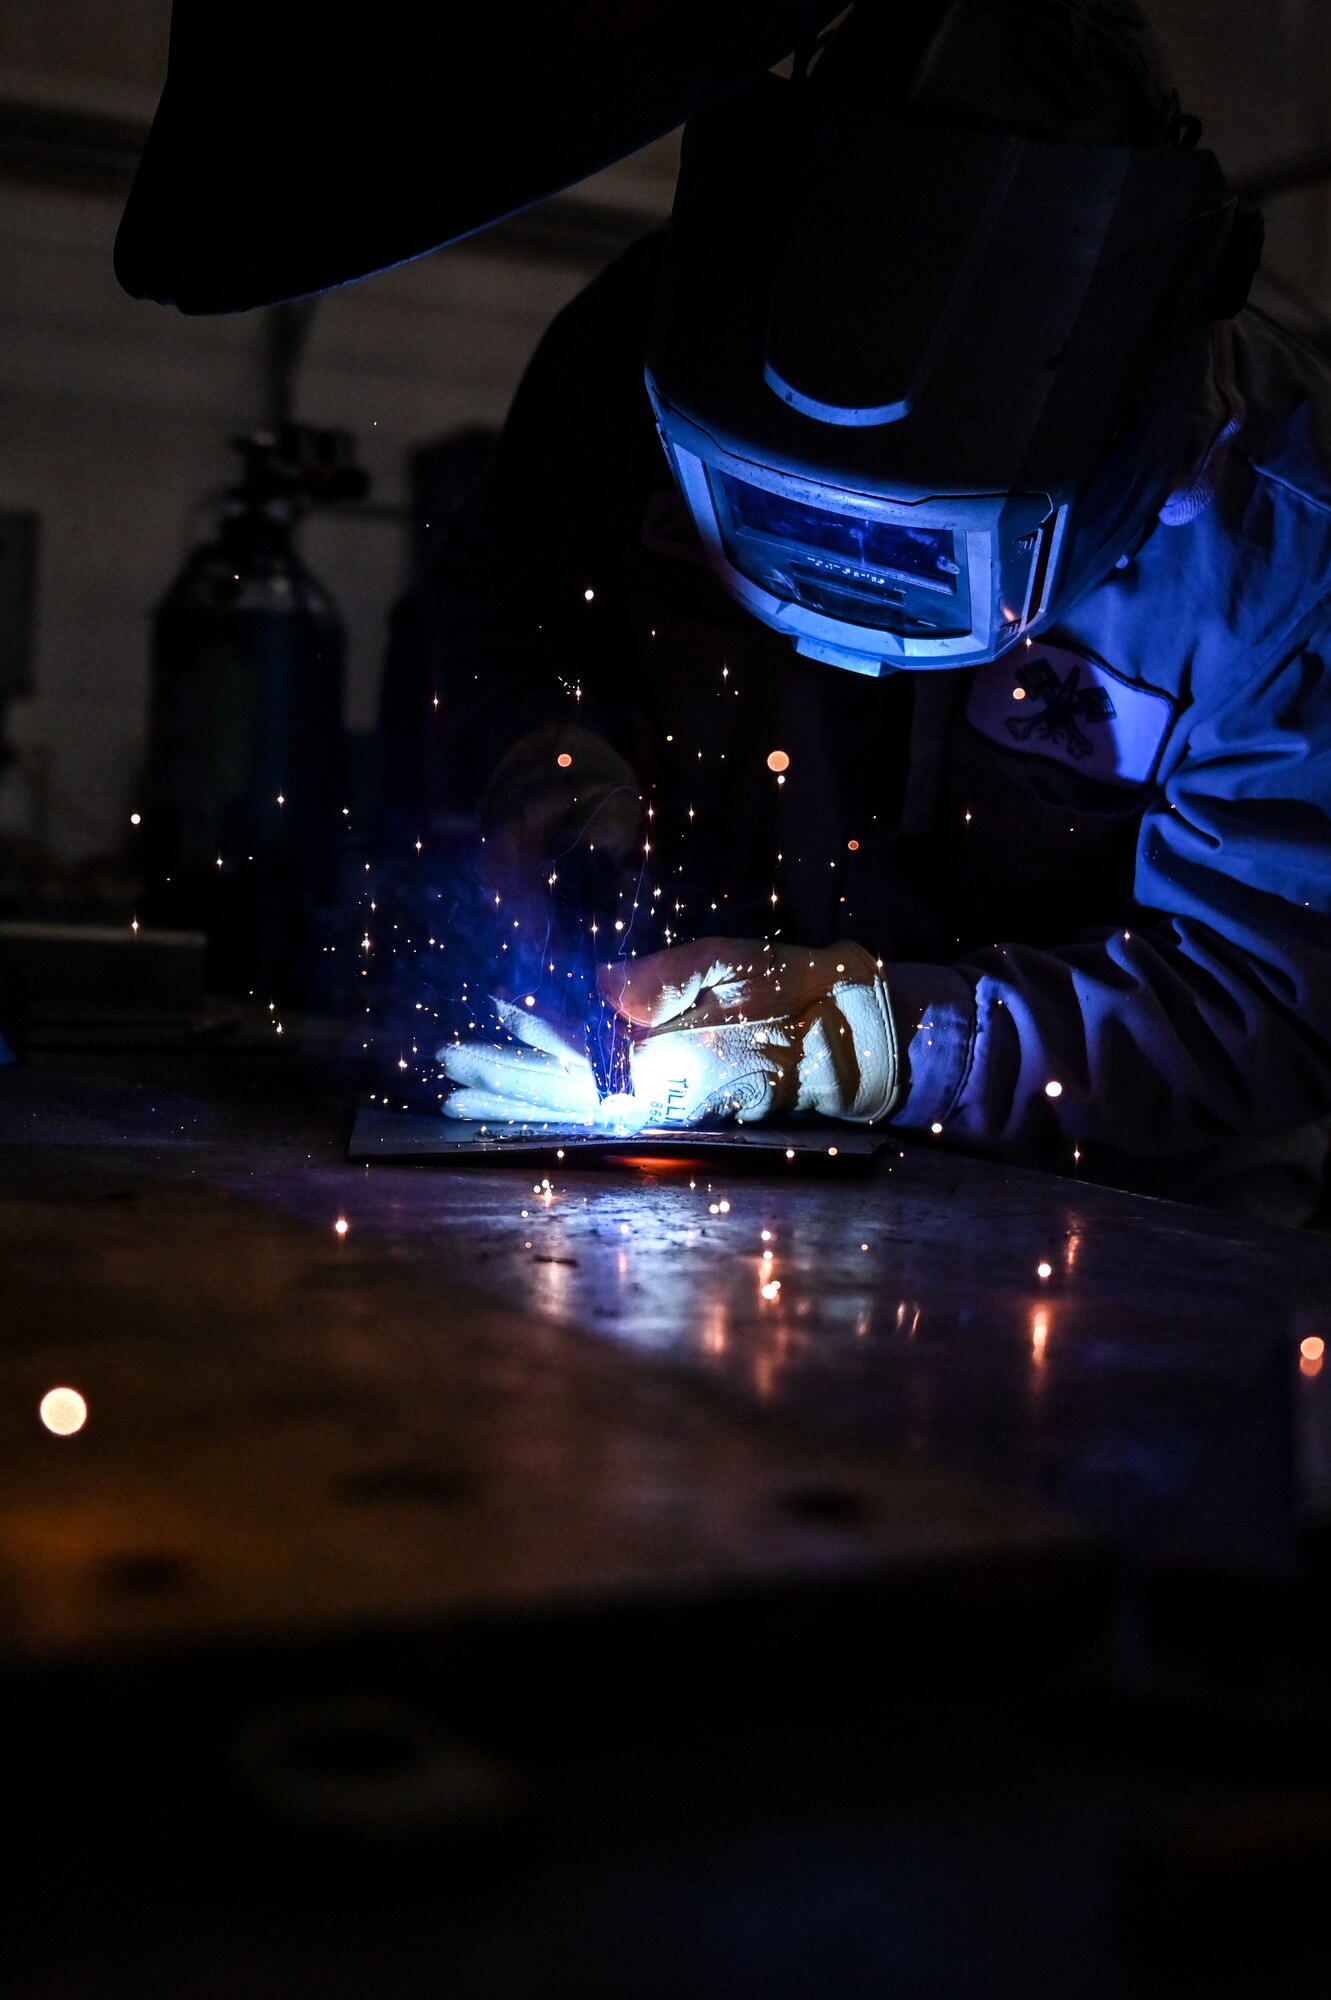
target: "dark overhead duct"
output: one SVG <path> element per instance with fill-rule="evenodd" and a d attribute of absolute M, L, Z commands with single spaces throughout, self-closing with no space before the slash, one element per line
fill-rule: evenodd
<path fill-rule="evenodd" d="M 116 241 L 116 271 L 126 290 L 195 312 L 221 312 L 279 303 L 351 281 L 465 237 L 622 158 L 739 87 L 807 41 L 842 9 L 834 0 L 524 0 L 466 11 L 431 0 L 382 0 L 375 7 L 304 0 L 175 0 L 167 80 Z"/>

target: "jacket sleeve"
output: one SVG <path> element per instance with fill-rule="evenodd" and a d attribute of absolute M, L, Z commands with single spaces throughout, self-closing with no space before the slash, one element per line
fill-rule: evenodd
<path fill-rule="evenodd" d="M 393 646 L 412 648 L 427 667 L 412 678 L 439 695 L 450 790 L 462 805 L 474 806 L 505 752 L 530 731 L 563 722 L 597 731 L 613 725 L 603 699 L 623 654 L 616 564 L 607 537 L 616 531 L 609 497 L 621 492 L 626 436 L 639 441 L 651 422 L 641 366 L 658 248 L 651 237 L 628 252 L 561 312 L 543 338 L 517 392 L 489 470 L 457 513 L 428 574 L 405 596 L 394 616 Z"/>
<path fill-rule="evenodd" d="M 1139 831 L 1133 912 L 1119 929 L 1091 931 L 1058 949 L 996 944 L 945 967 L 889 967 L 889 984 L 908 1069 L 907 1094 L 895 1122 L 920 1129 L 937 1122 L 964 1146 L 1015 1160 L 1062 1162 L 1076 1146 L 1138 1157 L 1200 1151 L 1229 1138 L 1288 1132 L 1331 1109 L 1331 610 L 1323 604 L 1294 643 L 1286 639 L 1275 662 L 1254 662 L 1247 684 L 1208 710 L 1193 707 L 1175 763 Z"/>

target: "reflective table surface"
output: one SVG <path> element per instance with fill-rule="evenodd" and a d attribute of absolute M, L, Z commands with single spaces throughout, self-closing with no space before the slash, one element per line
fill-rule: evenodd
<path fill-rule="evenodd" d="M 927 1143 L 892 1151 L 871 1170 L 810 1178 L 783 1163 L 757 1174 L 626 1157 L 612 1165 L 347 1166 L 345 1105 L 311 1103 L 293 1065 L 157 1060 L 136 1055 L 132 1078 L 103 1059 L 52 1056 L 7 1087 L 2 1155 L 26 1177 L 203 1180 L 326 1232 L 330 1256 L 375 1250 L 516 1309 L 693 1372 L 735 1396 L 870 1443 L 978 1474 L 1015 1494 L 1050 1501 L 1130 1549 L 1268 1566 L 1288 1562 L 1301 1525 L 1324 1514 L 1331 1496 L 1331 1369 L 1320 1344 L 1331 1335 L 1331 1241 L 1314 1233 L 1240 1226 L 1207 1211 L 950 1155 Z"/>

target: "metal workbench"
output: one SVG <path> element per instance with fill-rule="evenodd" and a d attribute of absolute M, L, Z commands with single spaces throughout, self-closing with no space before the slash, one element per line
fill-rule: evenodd
<path fill-rule="evenodd" d="M 1214 1993 L 1324 1991 L 1327 1960 L 1302 1887 L 1331 1848 L 1325 1757 L 1331 1734 L 1317 1630 L 1331 1457 L 1331 1398 L 1316 1346 L 1331 1318 L 1331 1243 L 912 1146 L 834 1178 L 633 1161 L 564 1168 L 348 1165 L 346 1087 L 257 1035 L 226 1046 L 128 1025 L 54 1038 L 0 1082 L 6 1441 L 0 1477 L 0 1654 L 28 1841 L 15 1880 L 12 1991 L 48 1994 L 568 1995 L 1151 1994 Z M 56 1383 L 87 1398 L 87 1426 L 70 1438 L 43 1431 L 36 1407 Z"/>

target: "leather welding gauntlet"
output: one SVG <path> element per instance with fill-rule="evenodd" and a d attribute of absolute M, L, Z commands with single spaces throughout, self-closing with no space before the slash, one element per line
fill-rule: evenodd
<path fill-rule="evenodd" d="M 640 1077 L 666 1096 L 653 1123 L 682 1123 L 731 1116 L 748 1121 L 788 1111 L 808 1111 L 860 1123 L 889 1117 L 896 1101 L 899 1077 L 896 1031 L 881 967 L 861 946 L 848 942 L 817 949 L 766 941 L 706 938 L 648 956 L 602 967 L 599 978 L 603 996 L 641 1035 L 632 1058 L 636 1092 Z"/>
<path fill-rule="evenodd" d="M 895 1028 L 880 968 L 859 945 L 847 944 L 817 950 L 742 940 L 708 939 L 599 969 L 601 990 L 633 1036 L 628 1066 L 631 1090 L 603 1098 L 587 1056 L 565 1027 L 513 1002 L 493 1002 L 500 1039 L 444 1044 L 437 1055 L 453 1091 L 442 1107 L 449 1117 L 494 1123 L 563 1124 L 633 1130 L 733 1119 L 741 1123 L 796 1110 L 864 1123 L 889 1116 L 899 1087 Z"/>

